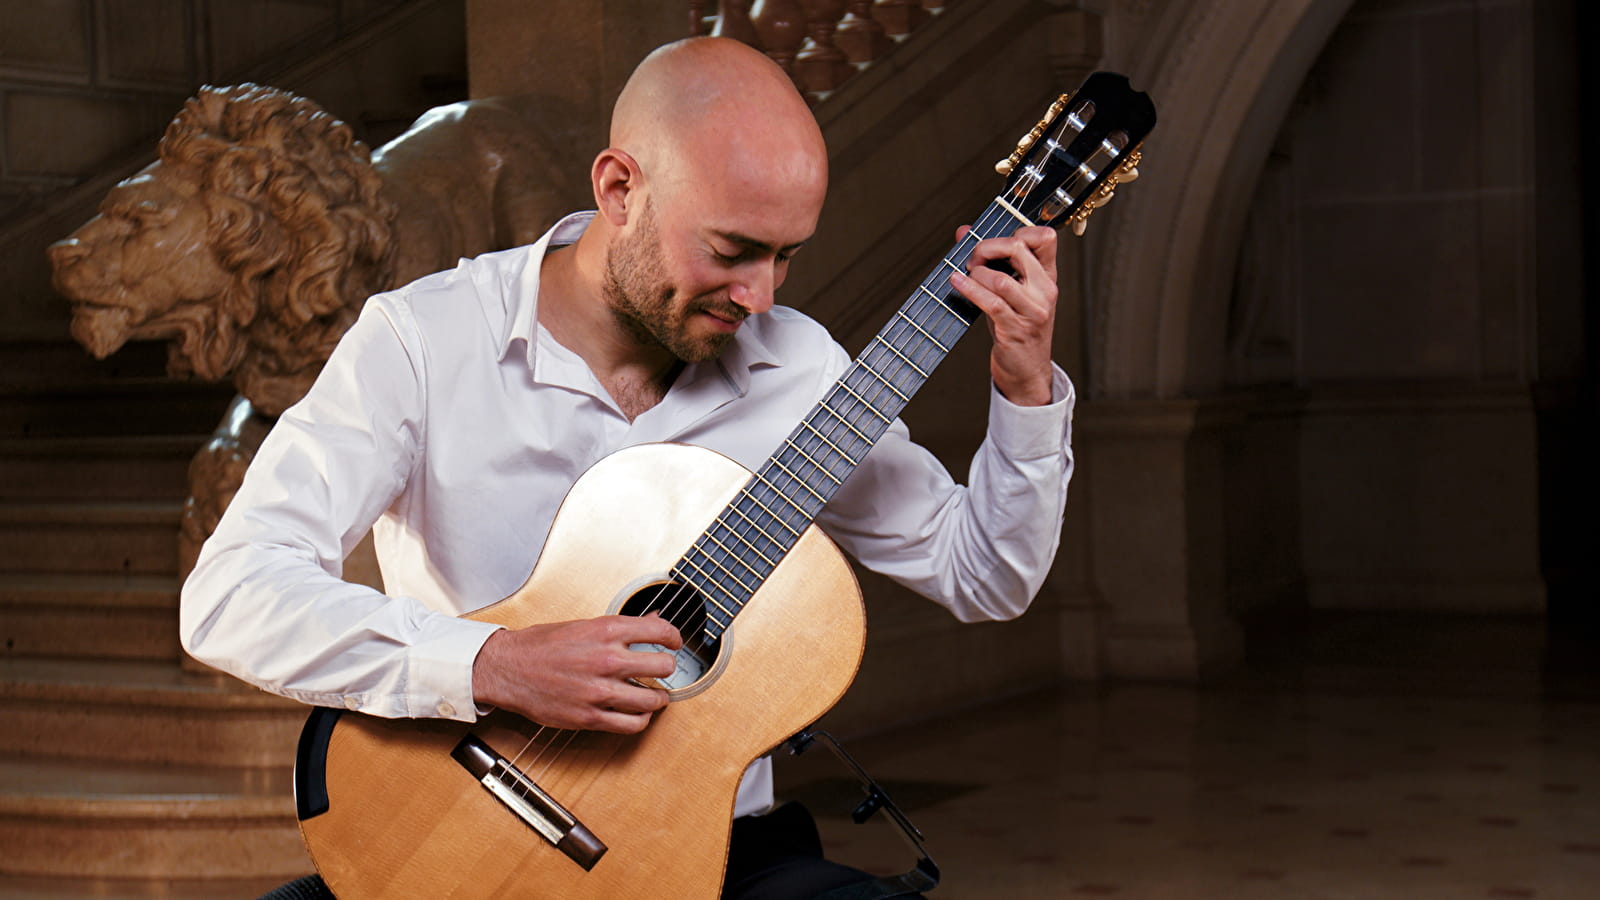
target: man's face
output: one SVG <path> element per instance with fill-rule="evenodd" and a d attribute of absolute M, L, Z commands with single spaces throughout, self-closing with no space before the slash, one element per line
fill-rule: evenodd
<path fill-rule="evenodd" d="M 730 302 L 725 291 L 697 292 L 698 284 L 681 284 L 669 266 L 652 206 L 647 203 L 635 232 L 614 241 L 607 251 L 604 291 L 614 317 L 638 343 L 662 346 L 682 361 L 699 362 L 716 358 L 733 338 L 741 320 L 753 312 Z"/>
<path fill-rule="evenodd" d="M 646 200 L 636 225 L 616 238 L 607 249 L 604 294 L 616 319 L 638 343 L 663 347 L 681 361 L 700 362 L 714 359 L 731 343 L 744 318 L 770 310 L 774 293 L 787 275 L 789 259 L 811 235 L 821 204 L 711 189 L 679 192 L 657 203 L 654 197 Z"/>

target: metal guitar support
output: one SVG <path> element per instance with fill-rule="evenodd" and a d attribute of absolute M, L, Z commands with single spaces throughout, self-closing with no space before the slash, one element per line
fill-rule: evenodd
<path fill-rule="evenodd" d="M 843 748 L 835 737 L 825 731 L 807 729 L 801 731 L 786 742 L 791 754 L 797 756 L 807 751 L 817 739 L 821 739 L 840 762 L 854 774 L 867 796 L 851 812 L 851 819 L 858 824 L 864 823 L 880 810 L 885 811 L 917 854 L 918 860 L 913 869 L 901 875 L 880 877 L 867 881 L 840 887 L 818 895 L 817 900 L 883 900 L 931 890 L 939 883 L 940 871 L 923 846 L 923 834 L 893 801 L 885 790 Z"/>

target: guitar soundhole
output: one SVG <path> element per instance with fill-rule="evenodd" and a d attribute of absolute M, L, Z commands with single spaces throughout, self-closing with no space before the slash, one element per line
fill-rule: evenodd
<path fill-rule="evenodd" d="M 620 613 L 626 615 L 643 616 L 653 612 L 672 623 L 684 638 L 683 647 L 674 652 L 659 644 L 633 644 L 630 649 L 674 653 L 676 660 L 675 672 L 670 676 L 656 680 L 673 692 L 681 691 L 699 682 L 715 665 L 723 642 L 709 633 L 705 598 L 691 587 L 670 582 L 649 585 L 635 593 L 623 604 Z"/>

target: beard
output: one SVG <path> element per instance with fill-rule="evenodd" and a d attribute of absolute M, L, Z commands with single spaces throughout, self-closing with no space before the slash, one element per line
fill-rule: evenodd
<path fill-rule="evenodd" d="M 614 318 L 640 344 L 663 347 L 676 358 L 685 362 L 704 362 L 718 357 L 735 336 L 731 331 L 697 335 L 691 333 L 691 321 L 698 312 L 713 312 L 724 319 L 739 321 L 748 314 L 730 302 L 718 302 L 714 296 L 682 301 L 679 290 L 661 275 L 666 269 L 652 207 L 647 200 L 635 237 L 618 238 L 607 248 L 603 292 Z"/>

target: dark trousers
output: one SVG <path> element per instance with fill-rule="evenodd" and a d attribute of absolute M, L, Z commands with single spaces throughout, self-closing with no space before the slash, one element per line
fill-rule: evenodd
<path fill-rule="evenodd" d="M 816 825 L 806 808 L 797 803 L 787 803 L 767 815 L 734 819 L 730 841 L 729 862 L 722 895 L 723 900 L 811 900 L 831 890 L 872 880 L 870 874 L 825 859 Z M 921 898 L 921 894 L 901 894 L 907 898 Z"/>
<path fill-rule="evenodd" d="M 816 826 L 809 812 L 798 803 L 788 803 L 765 816 L 739 818 L 734 821 L 730 840 L 728 868 L 722 894 L 723 900 L 811 900 L 828 891 L 872 879 L 868 873 L 825 860 Z M 314 874 L 282 886 L 264 896 L 261 900 L 330 900 L 333 896 Z M 921 898 L 919 894 L 907 894 L 906 898 Z"/>

